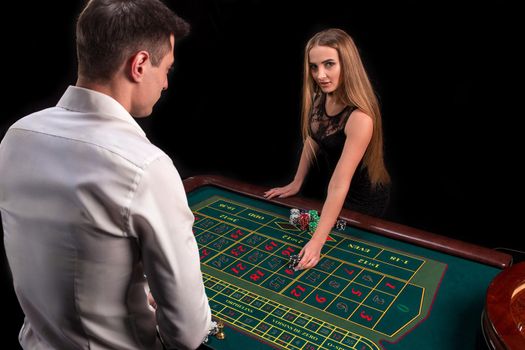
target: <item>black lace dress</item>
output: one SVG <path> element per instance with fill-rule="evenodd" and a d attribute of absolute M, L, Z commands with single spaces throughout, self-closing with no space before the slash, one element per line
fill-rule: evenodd
<path fill-rule="evenodd" d="M 343 149 L 346 138 L 344 130 L 347 121 L 350 115 L 356 108 L 348 106 L 335 116 L 327 116 L 325 109 L 325 104 L 326 94 L 321 94 L 314 100 L 313 111 L 310 122 L 312 137 L 319 147 L 317 158 L 320 180 L 325 190 L 334 171 Z M 377 217 L 382 217 L 388 205 L 389 195 L 389 187 L 383 186 L 378 186 L 372 187 L 367 170 L 360 161 L 351 182 L 351 185 L 344 204 L 346 208 Z"/>

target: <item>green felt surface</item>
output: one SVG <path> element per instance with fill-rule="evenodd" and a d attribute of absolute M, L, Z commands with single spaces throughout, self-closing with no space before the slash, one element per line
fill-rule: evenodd
<path fill-rule="evenodd" d="M 207 185 L 188 194 L 188 199 L 195 216 L 194 232 L 200 249 L 203 275 L 213 315 L 226 323 L 226 338 L 222 340 L 211 338 L 207 346 L 213 349 L 338 349 L 475 349 L 486 288 L 500 270 L 474 262 L 387 238 L 373 233 L 347 226 L 344 231 L 333 230 L 322 252 L 322 259 L 314 269 L 296 272 L 288 268 L 287 262 L 290 255 L 297 254 L 309 238 L 309 233 L 288 224 L 289 208 Z"/>

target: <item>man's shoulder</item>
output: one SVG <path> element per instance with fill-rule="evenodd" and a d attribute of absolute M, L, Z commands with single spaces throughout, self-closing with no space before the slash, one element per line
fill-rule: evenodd
<path fill-rule="evenodd" d="M 85 140 L 99 147 L 124 159 L 139 168 L 146 168 L 152 162 L 160 158 L 169 158 L 165 152 L 157 146 L 152 143 L 146 136 L 138 133 L 126 126 L 116 127 L 108 126 L 104 131 L 107 135 L 105 138 L 103 134 L 91 135 Z"/>
<path fill-rule="evenodd" d="M 155 159 L 168 157 L 165 152 L 151 142 L 137 125 L 113 116 L 94 113 L 85 113 L 68 110 L 61 107 L 52 107 L 36 112 L 21 118 L 10 127 L 12 131 L 16 130 L 38 136 L 41 142 L 53 142 L 61 139 L 65 147 L 83 148 L 85 152 L 97 153 L 102 157 L 118 158 L 133 164 L 134 167 L 144 168 Z"/>
<path fill-rule="evenodd" d="M 56 107 L 51 107 L 33 112 L 27 115 L 22 117 L 13 123 L 10 127 L 10 129 L 29 129 L 27 130 L 35 129 L 37 126 L 34 124 L 39 122 L 37 121 L 44 116 L 52 112 L 58 108 Z"/>

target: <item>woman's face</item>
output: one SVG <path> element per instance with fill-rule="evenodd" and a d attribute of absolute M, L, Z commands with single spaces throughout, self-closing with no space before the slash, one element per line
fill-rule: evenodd
<path fill-rule="evenodd" d="M 319 86 L 324 93 L 332 93 L 339 87 L 341 68 L 338 52 L 336 49 L 326 46 L 313 46 L 309 52 L 309 65 L 311 74 L 314 80 Z"/>

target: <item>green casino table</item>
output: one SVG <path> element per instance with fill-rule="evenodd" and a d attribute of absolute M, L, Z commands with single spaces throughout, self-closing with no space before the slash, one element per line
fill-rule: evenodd
<path fill-rule="evenodd" d="M 388 349 L 476 349 L 479 344 L 482 316 L 487 288 L 493 279 L 512 263 L 511 256 L 492 250 L 346 210 L 340 216 L 348 223 L 343 230 L 334 229 L 323 248 L 321 259 L 315 268 L 296 272 L 288 266 L 289 256 L 298 253 L 311 235 L 289 223 L 290 208 L 321 210 L 321 203 L 301 198 L 266 200 L 261 196 L 266 189 L 216 176 L 199 176 L 183 180 L 189 203 L 195 217 L 194 232 L 199 248 L 203 277 L 213 316 L 224 323 L 224 339 L 210 337 L 206 347 L 213 350 L 232 349 L 357 350 Z"/>

